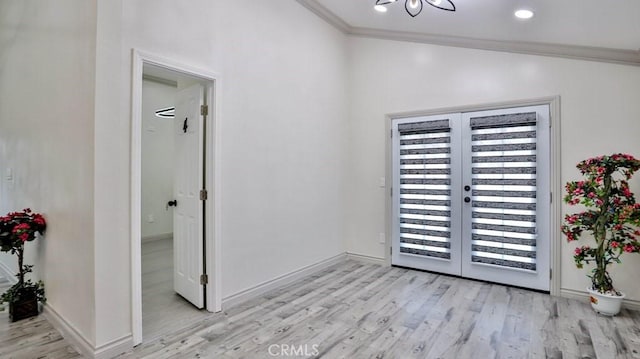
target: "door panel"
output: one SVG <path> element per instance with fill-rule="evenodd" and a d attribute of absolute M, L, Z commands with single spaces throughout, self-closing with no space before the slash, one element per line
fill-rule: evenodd
<path fill-rule="evenodd" d="M 203 246 L 202 203 L 200 199 L 200 191 L 203 187 L 203 123 L 200 111 L 204 98 L 204 89 L 202 85 L 197 84 L 178 92 L 176 106 L 174 124 L 175 151 L 174 166 L 175 173 L 174 192 L 177 203 L 174 210 L 174 290 L 183 297 L 199 308 L 204 308 L 204 289 L 200 282 L 200 275 L 204 273 L 203 262 Z"/>
<path fill-rule="evenodd" d="M 460 222 L 460 176 L 459 172 L 460 152 L 458 141 L 460 128 L 459 114 L 450 116 L 428 116 L 395 121 L 393 128 L 394 168 L 394 200 L 393 237 L 392 264 L 397 265 L 460 275 L 460 241 L 455 239 L 460 237 L 460 226 L 455 224 Z"/>
<path fill-rule="evenodd" d="M 462 276 L 542 290 L 549 290 L 549 241 L 550 235 L 548 218 L 550 211 L 549 164 L 549 106 L 534 106 L 501 110 L 466 113 L 462 114 L 463 132 L 463 185 L 471 188 L 464 195 L 470 197 L 471 201 L 463 204 L 462 243 L 463 257 Z"/>
<path fill-rule="evenodd" d="M 394 120 L 392 125 L 393 201 L 392 264 L 543 290 L 549 290 L 549 162 L 549 109 L 547 105 L 467 113 L 417 117 Z"/>

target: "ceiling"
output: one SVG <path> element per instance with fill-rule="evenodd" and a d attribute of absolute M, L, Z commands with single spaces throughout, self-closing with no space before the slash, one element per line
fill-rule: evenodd
<path fill-rule="evenodd" d="M 297 0 L 302 4 L 341 29 L 346 33 L 357 35 L 432 43 L 468 47 L 572 57 L 640 65 L 640 0 L 472 0 L 452 0 L 456 6 L 456 12 L 443 11 L 425 4 L 422 12 L 414 19 L 405 12 L 404 0 L 388 5 L 386 14 L 374 11 L 375 0 Z M 521 20 L 514 17 L 514 10 L 526 8 L 534 11 L 535 15 L 531 20 Z"/>

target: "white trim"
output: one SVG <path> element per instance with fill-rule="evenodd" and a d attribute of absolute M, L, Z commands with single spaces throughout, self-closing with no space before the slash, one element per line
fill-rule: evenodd
<path fill-rule="evenodd" d="M 127 335 L 103 345 L 97 348 L 93 348 L 93 346 L 72 324 L 68 322 L 61 316 L 49 304 L 44 304 L 42 314 L 51 325 L 60 332 L 63 337 L 82 355 L 89 358 L 104 359 L 113 358 L 129 350 L 133 347 L 133 339 L 131 335 Z"/>
<path fill-rule="evenodd" d="M 636 66 L 640 66 L 640 51 L 607 48 L 546 43 L 489 40 L 483 39 L 420 33 L 376 29 L 351 26 L 316 0 L 296 0 L 303 6 L 345 34 L 359 37 L 411 42 L 494 51 L 566 58 L 590 61 L 604 62 Z"/>
<path fill-rule="evenodd" d="M 303 267 L 286 274 L 277 277 L 241 291 L 235 294 L 225 297 L 222 302 L 222 305 L 227 308 L 255 298 L 267 292 L 281 287 L 300 279 L 313 274 L 338 263 L 345 260 L 348 256 L 344 253 L 342 253 L 308 266 Z"/>
<path fill-rule="evenodd" d="M 82 355 L 90 358 L 94 357 L 94 350 L 93 346 L 88 339 L 83 336 L 81 332 L 74 327 L 71 323 L 69 323 L 52 308 L 49 304 L 45 304 L 43 307 L 42 315 L 50 322 L 53 327 L 57 329 L 66 340 Z"/>
<path fill-rule="evenodd" d="M 129 351 L 133 346 L 133 339 L 132 335 L 127 335 L 119 339 L 114 340 L 97 348 L 93 357 L 97 359 L 107 359 L 114 358 L 125 352 Z"/>
<path fill-rule="evenodd" d="M 392 140 L 389 134 L 392 127 L 392 120 L 402 118 L 437 115 L 452 113 L 502 109 L 516 107 L 546 105 L 550 106 L 551 125 L 550 140 L 551 147 L 550 152 L 551 167 L 550 186 L 554 198 L 550 208 L 550 226 L 556 230 L 551 229 L 550 258 L 550 266 L 554 273 L 550 281 L 550 295 L 555 296 L 561 295 L 560 289 L 561 253 L 562 236 L 560 231 L 562 187 L 561 176 L 560 127 L 560 96 L 550 96 L 531 99 L 508 101 L 495 103 L 467 105 L 434 109 L 430 110 L 392 113 L 385 115 L 386 143 L 386 183 L 392 183 L 393 178 L 392 171 Z M 385 196 L 386 201 L 386 248 L 391 248 L 392 227 L 391 219 L 393 214 L 392 198 L 388 192 Z M 385 257 L 387 264 L 391 264 L 391 257 L 388 250 L 385 250 Z"/>
<path fill-rule="evenodd" d="M 155 241 L 159 240 L 163 240 L 172 239 L 173 237 L 173 233 L 161 233 L 163 234 L 159 234 L 147 236 L 142 237 L 141 240 L 142 243 L 146 243 Z"/>
<path fill-rule="evenodd" d="M 589 304 L 589 294 L 585 291 L 580 291 L 568 289 L 560 289 L 560 297 L 576 300 L 582 301 Z M 627 299 L 623 299 L 623 307 L 628 309 L 637 311 L 640 310 L 640 301 Z"/>
<path fill-rule="evenodd" d="M 365 255 L 347 252 L 346 255 L 347 259 L 350 259 L 362 262 L 376 265 L 389 266 L 387 262 L 386 258 L 383 258 Z"/>
<path fill-rule="evenodd" d="M 554 296 L 560 295 L 561 283 L 561 274 L 562 236 L 560 228 L 562 217 L 562 203 L 563 191 L 561 163 L 561 124 L 560 97 L 556 96 L 548 100 L 550 112 L 550 136 L 549 140 L 550 148 L 550 187 L 552 198 L 552 202 L 550 206 L 550 219 L 549 217 L 551 242 L 550 251 L 550 269 L 552 273 L 550 284 L 550 294 Z"/>
<path fill-rule="evenodd" d="M 206 154 L 208 159 L 214 158 L 214 162 L 208 161 L 206 188 L 210 191 L 209 199 L 206 204 L 207 215 L 205 219 L 205 225 L 207 229 L 206 246 L 207 265 L 206 270 L 213 285 L 208 285 L 206 290 L 207 304 L 207 311 L 221 311 L 221 268 L 220 264 L 221 232 L 217 225 L 220 221 L 220 157 L 219 142 L 221 138 L 218 100 L 220 96 L 220 77 L 212 72 L 132 48 L 132 77 L 131 136 L 131 234 L 132 320 L 133 346 L 143 342 L 142 327 L 141 239 L 141 136 L 142 130 L 141 105 L 143 65 L 147 64 L 202 79 L 211 83 L 207 88 L 207 102 L 210 108 L 209 124 L 206 136 L 207 147 Z"/>

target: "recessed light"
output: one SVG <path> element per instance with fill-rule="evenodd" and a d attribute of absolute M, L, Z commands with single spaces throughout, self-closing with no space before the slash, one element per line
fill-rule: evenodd
<path fill-rule="evenodd" d="M 516 11 L 515 12 L 514 14 L 517 18 L 522 19 L 529 19 L 533 17 L 534 15 L 533 11 L 525 9 L 520 9 Z"/>
<path fill-rule="evenodd" d="M 431 3 L 437 6 L 441 4 L 442 0 L 430 0 Z"/>
<path fill-rule="evenodd" d="M 384 13 L 385 12 L 387 12 L 387 8 L 385 6 L 381 5 L 375 5 L 374 8 L 376 11 Z"/>

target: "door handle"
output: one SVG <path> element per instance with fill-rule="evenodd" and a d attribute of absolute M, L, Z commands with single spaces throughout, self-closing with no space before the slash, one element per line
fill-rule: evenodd
<path fill-rule="evenodd" d="M 169 207 L 176 207 L 177 205 L 177 200 L 170 200 L 172 201 L 168 201 L 166 206 L 166 210 L 168 210 Z"/>

